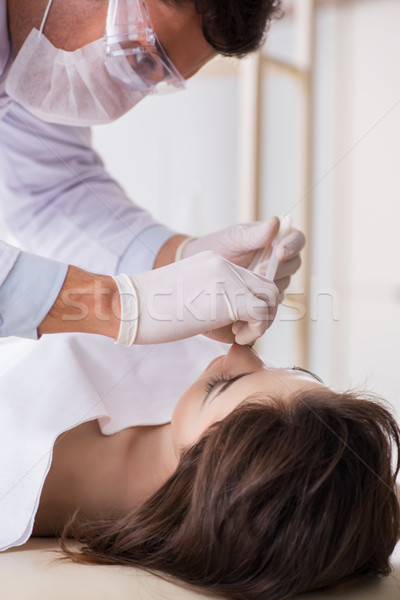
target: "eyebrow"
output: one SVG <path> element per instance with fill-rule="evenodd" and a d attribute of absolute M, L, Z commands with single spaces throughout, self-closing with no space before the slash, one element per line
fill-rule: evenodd
<path fill-rule="evenodd" d="M 222 393 L 234 383 L 243 377 L 253 374 L 255 372 L 249 372 L 245 373 L 242 373 L 237 375 L 231 379 L 225 382 L 220 388 L 217 393 L 214 397 L 214 399 Z M 204 401 L 205 402 L 208 398 L 209 396 L 207 395 Z"/>
<path fill-rule="evenodd" d="M 255 371 L 251 372 L 243 373 L 237 375 L 231 379 L 225 382 L 219 389 L 217 393 L 214 397 L 214 399 L 217 397 L 227 389 L 234 383 L 243 377 L 251 375 L 255 373 Z M 312 372 L 304 368 L 295 366 L 290 369 L 295 370 L 307 373 L 319 382 L 324 384 L 323 380 L 318 376 Z M 209 393 L 204 400 L 204 402 L 209 398 Z"/>
<path fill-rule="evenodd" d="M 323 384 L 324 384 L 323 380 L 317 375 L 307 369 L 301 367 L 295 366 L 290 368 L 293 370 L 295 370 L 307 373 L 319 382 Z"/>

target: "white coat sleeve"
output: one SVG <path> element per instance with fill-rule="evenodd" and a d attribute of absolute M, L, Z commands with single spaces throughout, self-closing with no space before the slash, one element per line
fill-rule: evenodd
<path fill-rule="evenodd" d="M 123 190 L 107 173 L 101 160 L 91 146 L 91 134 L 88 128 L 68 127 L 45 123 L 30 114 L 17 104 L 13 102 L 0 121 L 0 206 L 6 223 L 24 249 L 95 272 L 114 274 L 122 270 L 131 274 L 152 269 L 158 251 L 174 232 L 155 221 L 148 212 L 132 203 Z"/>

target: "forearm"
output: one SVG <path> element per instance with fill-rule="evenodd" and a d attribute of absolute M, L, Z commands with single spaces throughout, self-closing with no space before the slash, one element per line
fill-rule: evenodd
<path fill-rule="evenodd" d="M 64 283 L 56 300 L 49 312 L 38 327 L 38 333 L 43 334 L 73 332 L 78 332 L 104 335 L 115 339 L 117 338 L 120 324 L 120 305 L 118 289 L 112 277 L 90 273 L 76 267 L 70 266 L 67 273 Z"/>
<path fill-rule="evenodd" d="M 158 254 L 154 263 L 154 269 L 170 264 L 174 262 L 177 249 L 180 244 L 189 236 L 182 234 L 176 234 L 167 240 L 167 242 L 163 245 Z"/>
<path fill-rule="evenodd" d="M 94 274 L 73 266 L 69 266 L 66 278 L 58 296 L 49 312 L 38 327 L 38 334 L 44 334 L 74 332 L 90 333 L 103 335 L 117 339 L 120 325 L 120 304 L 118 288 L 113 278 L 109 276 Z M 176 251 L 179 245 L 188 236 L 177 234 L 167 240 L 158 254 L 153 267 L 158 268 L 174 262 Z"/>

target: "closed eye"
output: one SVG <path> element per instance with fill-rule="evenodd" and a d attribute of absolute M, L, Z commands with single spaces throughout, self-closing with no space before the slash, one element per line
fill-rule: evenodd
<path fill-rule="evenodd" d="M 209 379 L 206 383 L 204 387 L 204 388 L 207 393 L 207 397 L 215 387 L 219 384 L 224 383 L 229 381 L 229 379 L 224 377 L 223 375 L 216 375 Z"/>
<path fill-rule="evenodd" d="M 208 380 L 205 386 L 205 390 L 207 393 L 204 399 L 203 403 L 205 403 L 211 393 L 215 388 L 220 387 L 220 389 L 217 395 L 218 395 L 225 391 L 228 387 L 241 378 L 252 373 L 243 373 L 235 376 L 231 378 L 224 377 L 223 375 L 219 375 L 215 376 Z"/>

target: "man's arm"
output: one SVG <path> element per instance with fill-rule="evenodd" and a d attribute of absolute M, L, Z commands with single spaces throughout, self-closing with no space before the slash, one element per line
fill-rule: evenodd
<path fill-rule="evenodd" d="M 120 325 L 120 304 L 118 288 L 112 276 L 94 274 L 70 265 L 65 280 L 58 296 L 49 312 L 38 327 L 38 333 L 43 334 L 67 332 L 79 332 L 99 334 L 117 339 Z M 177 247 L 187 236 L 177 234 L 170 239 L 164 244 L 156 259 L 154 268 L 158 268 L 174 262 Z"/>
<path fill-rule="evenodd" d="M 177 234 L 172 237 L 168 239 L 159 252 L 156 258 L 153 268 L 158 268 L 174 262 L 176 253 L 179 245 L 189 236 L 181 234 Z"/>
<path fill-rule="evenodd" d="M 7 243 L 0 241 L 0 337 L 16 336 L 37 339 L 38 335 L 37 328 L 54 303 L 59 293 L 65 279 L 68 266 L 56 261 L 27 253 Z"/>
<path fill-rule="evenodd" d="M 70 266 L 63 285 L 55 302 L 48 313 L 38 326 L 38 333 L 43 334 L 73 332 L 78 332 L 104 335 L 116 339 L 118 335 L 120 323 L 120 306 L 118 289 L 112 277 L 90 273 L 76 267 Z"/>
<path fill-rule="evenodd" d="M 120 272 L 135 273 L 151 270 L 159 254 L 172 256 L 170 239 L 175 233 L 153 219 L 147 211 L 132 203 L 123 190 L 107 173 L 101 160 L 91 147 L 90 130 L 86 128 L 66 127 L 44 123 L 14 103 L 0 122 L 0 205 L 8 226 L 24 248 L 35 253 L 53 258 L 64 263 L 76 265 L 88 271 L 113 274 Z M 157 262 L 158 266 L 166 263 L 161 256 Z"/>
<path fill-rule="evenodd" d="M 120 302 L 117 287 L 112 277 L 90 273 L 76 267 L 21 251 L 13 246 L 0 241 L 0 337 L 15 336 L 36 339 L 43 333 L 81 332 L 101 334 L 116 339 L 119 331 Z"/>

